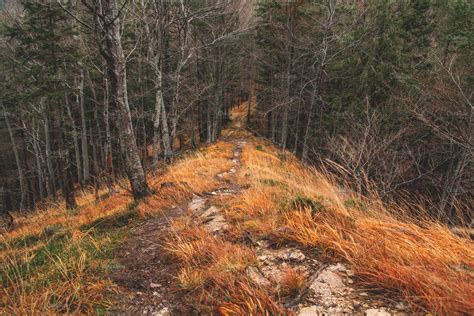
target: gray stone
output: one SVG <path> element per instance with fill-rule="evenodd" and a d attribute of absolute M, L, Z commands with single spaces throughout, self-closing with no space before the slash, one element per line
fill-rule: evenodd
<path fill-rule="evenodd" d="M 340 263 L 335 264 L 337 265 L 333 265 L 327 268 L 329 270 L 335 272 L 346 272 L 347 270 L 347 268 L 344 264 Z"/>
<path fill-rule="evenodd" d="M 210 232 L 212 233 L 216 233 L 227 228 L 228 226 L 225 219 L 222 215 L 219 214 L 217 215 L 205 224 L 205 228 Z"/>
<path fill-rule="evenodd" d="M 324 270 L 310 286 L 315 292 L 322 292 L 320 291 L 327 292 L 328 289 L 331 293 L 335 293 L 345 288 L 344 284 L 341 277 L 335 273 L 329 270 Z"/>
<path fill-rule="evenodd" d="M 317 306 L 308 306 L 310 307 L 305 307 L 301 308 L 298 314 L 298 316 L 312 316 L 317 315 L 321 312 L 320 311 Z"/>
<path fill-rule="evenodd" d="M 155 316 L 171 316 L 171 313 L 168 307 L 165 307 L 160 310 L 156 312 L 153 312 L 152 315 Z"/>
<path fill-rule="evenodd" d="M 373 308 L 365 311 L 365 315 L 368 316 L 391 316 L 391 314 L 384 309 L 379 309 Z"/>
<path fill-rule="evenodd" d="M 194 196 L 192 200 L 188 205 L 189 210 L 193 212 L 199 211 L 200 210 L 204 208 L 206 203 L 206 199 L 198 196 Z"/>
<path fill-rule="evenodd" d="M 270 285 L 271 284 L 269 280 L 264 277 L 256 267 L 253 267 L 251 266 L 247 268 L 246 272 L 247 274 L 254 283 L 260 286 L 261 286 L 265 287 Z"/>
<path fill-rule="evenodd" d="M 300 261 L 304 261 L 306 257 L 305 256 L 299 249 L 290 249 L 286 250 L 278 256 L 280 259 L 287 260 Z"/>
<path fill-rule="evenodd" d="M 219 209 L 217 207 L 213 206 L 212 206 L 209 208 L 199 216 L 204 219 L 206 219 L 215 216 L 219 214 Z"/>

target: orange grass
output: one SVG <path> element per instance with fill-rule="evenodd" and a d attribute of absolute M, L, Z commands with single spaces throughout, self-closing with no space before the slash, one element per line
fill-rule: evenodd
<path fill-rule="evenodd" d="M 280 151 L 266 142 L 248 136 L 249 141 L 242 154 L 243 165 L 238 174 L 238 180 L 241 185 L 250 185 L 249 189 L 244 191 L 231 201 L 225 213 L 234 223 L 234 234 L 240 234 L 246 230 L 269 237 L 295 241 L 309 247 L 319 247 L 328 259 L 342 259 L 352 264 L 357 274 L 366 285 L 387 290 L 425 308 L 431 312 L 443 314 L 474 314 L 474 245 L 472 241 L 453 235 L 448 228 L 427 219 L 415 222 L 406 216 L 402 207 L 384 207 L 379 199 L 358 197 L 345 188 L 341 188 L 323 174 L 302 166 L 291 154 Z M 299 207 L 292 202 L 302 197 L 318 203 L 319 208 L 313 211 L 308 207 Z"/>
<path fill-rule="evenodd" d="M 283 273 L 280 280 L 280 296 L 293 296 L 297 295 L 303 291 L 306 287 L 306 283 L 305 276 L 292 268 L 287 268 Z"/>
<path fill-rule="evenodd" d="M 136 211 L 142 216 L 148 213 L 159 212 L 165 208 L 181 204 L 194 193 L 202 193 L 215 187 L 218 183 L 216 174 L 230 168 L 233 144 L 220 142 L 191 153 L 170 166 L 166 174 L 149 177 L 149 183 L 156 193 L 135 205 L 124 180 L 118 181 L 114 187 L 115 193 L 109 196 L 105 188 L 99 192 L 100 200 L 91 192 L 78 192 L 76 199 L 79 208 L 72 210 L 67 210 L 58 203 L 49 208 L 29 214 L 14 214 L 16 225 L 15 229 L 2 235 L 0 241 L 0 281 L 4 287 L 0 295 L 0 314 L 36 315 L 57 314 L 92 314 L 105 310 L 111 305 L 109 292 L 118 290 L 105 273 L 112 261 L 113 252 L 123 238 L 123 232 L 111 226 L 97 233 L 95 226 L 108 219 L 127 217 L 127 210 Z M 214 267 L 228 272 L 239 269 L 248 253 L 227 249 L 233 256 L 225 256 L 215 263 Z M 199 274 L 186 273 L 181 274 L 182 283 L 188 287 L 199 283 Z M 26 244 L 29 239 L 36 240 L 30 245 Z M 169 185 L 161 185 L 167 181 Z M 47 256 L 44 260 L 40 256 Z"/>
<path fill-rule="evenodd" d="M 204 314 L 218 312 L 223 315 L 264 315 L 281 314 L 282 310 L 267 291 L 255 286 L 245 273 L 247 267 L 257 265 L 256 255 L 250 248 L 211 235 L 201 227 L 193 223 L 190 214 L 183 216 L 172 223 L 172 232 L 163 245 L 163 249 L 179 267 L 176 277 L 179 288 L 184 291 L 184 301 L 188 301 L 189 305 L 196 307 Z"/>

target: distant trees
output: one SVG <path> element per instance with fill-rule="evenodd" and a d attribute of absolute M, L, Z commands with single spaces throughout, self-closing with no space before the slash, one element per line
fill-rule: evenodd
<path fill-rule="evenodd" d="M 75 207 L 74 191 L 80 188 L 107 186 L 113 190 L 111 185 L 115 177 L 126 175 L 130 181 L 133 197 L 140 198 L 150 193 L 146 178 L 146 172 L 158 166 L 160 162 L 169 162 L 180 148 L 201 142 L 214 142 L 218 137 L 235 97 L 240 94 L 240 77 L 244 74 L 237 68 L 240 29 L 238 13 L 231 4 L 214 1 L 199 3 L 184 1 L 140 1 L 126 2 L 106 0 L 100 1 L 53 1 L 25 0 L 2 11 L 1 45 L 0 49 L 2 108 L 0 132 L 0 146 L 16 150 L 2 150 L 0 178 L 8 189 L 4 195 L 13 201 L 8 207 L 29 209 L 46 199 L 57 199 L 57 192 L 61 192 L 69 207 Z"/>
<path fill-rule="evenodd" d="M 350 1 L 330 0 L 308 1 L 261 1 L 254 5 L 254 17 L 250 15 L 252 1 L 145 1 L 84 0 L 78 1 L 51 1 L 25 0 L 17 4 L 11 2 L 1 14 L 0 73 L 1 112 L 0 129 L 0 178 L 12 208 L 32 208 L 44 199 L 56 199 L 57 192 L 62 192 L 70 207 L 74 207 L 73 192 L 79 188 L 108 186 L 111 192 L 114 178 L 126 175 L 130 180 L 132 193 L 137 199 L 150 193 L 145 173 L 171 160 L 182 147 L 216 141 L 228 117 L 230 106 L 242 101 L 257 98 L 257 111 L 248 117 L 253 129 L 298 156 L 307 164 L 321 164 L 343 176 L 361 193 L 375 190 L 385 199 L 420 194 L 436 203 L 433 213 L 441 218 L 453 218 L 458 207 L 472 208 L 473 140 L 472 88 L 473 84 L 473 5 L 467 1 Z"/>
<path fill-rule="evenodd" d="M 432 214 L 443 218 L 453 218 L 460 204 L 466 210 L 472 209 L 473 176 L 472 141 L 472 95 L 472 34 L 473 6 L 466 1 L 358 2 L 324 0 L 315 2 L 291 3 L 267 0 L 258 6 L 259 20 L 256 37 L 258 62 L 257 89 L 258 119 L 254 126 L 282 147 L 291 149 L 306 162 L 320 163 L 346 177 L 361 194 L 374 189 L 386 200 L 408 194 L 415 196 L 420 194 L 437 203 L 438 208 Z"/>

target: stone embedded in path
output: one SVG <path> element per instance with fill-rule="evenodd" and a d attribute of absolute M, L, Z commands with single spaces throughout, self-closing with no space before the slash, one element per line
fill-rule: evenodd
<path fill-rule="evenodd" d="M 216 233 L 227 228 L 228 226 L 224 217 L 220 212 L 220 211 L 217 207 L 213 206 L 211 206 L 201 214 L 199 216 L 201 222 L 203 223 L 206 230 L 212 233 Z"/>
<path fill-rule="evenodd" d="M 188 205 L 189 210 L 193 212 L 196 212 L 204 208 L 206 203 L 207 199 L 200 197 L 195 195 L 192 200 Z"/>
<path fill-rule="evenodd" d="M 212 233 L 216 233 L 222 230 L 228 229 L 227 228 L 228 226 L 225 219 L 222 215 L 219 214 L 217 215 L 205 224 L 205 229 Z"/>
<path fill-rule="evenodd" d="M 170 316 L 172 315 L 168 307 L 165 307 L 159 311 L 155 312 L 152 313 L 153 316 Z"/>
<path fill-rule="evenodd" d="M 310 307 L 305 307 L 301 308 L 298 314 L 300 316 L 311 316 L 318 315 L 319 311 L 320 312 L 316 306 L 308 306 Z"/>
<path fill-rule="evenodd" d="M 379 309 L 373 308 L 365 311 L 365 315 L 368 316 L 390 316 L 391 314 L 384 309 L 383 308 Z"/>
<path fill-rule="evenodd" d="M 296 261 L 300 262 L 305 260 L 306 257 L 305 256 L 300 249 L 288 249 L 284 251 L 284 252 L 279 254 L 278 257 L 279 258 L 283 260 Z"/>
<path fill-rule="evenodd" d="M 316 279 L 310 286 L 310 288 L 319 294 L 329 296 L 333 294 L 339 293 L 340 291 L 345 289 L 345 286 L 340 276 L 334 272 L 327 269 L 322 271 Z"/>
<path fill-rule="evenodd" d="M 247 274 L 254 283 L 258 285 L 263 287 L 270 286 L 270 281 L 264 277 L 256 267 L 253 267 L 251 266 L 247 268 L 246 272 Z"/>
<path fill-rule="evenodd" d="M 213 219 L 211 218 L 219 214 L 219 210 L 217 207 L 213 206 L 210 207 L 199 216 L 204 220 L 202 221 L 208 222 L 206 221 Z"/>

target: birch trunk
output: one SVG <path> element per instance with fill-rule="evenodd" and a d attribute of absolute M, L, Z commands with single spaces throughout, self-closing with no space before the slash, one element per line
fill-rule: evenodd
<path fill-rule="evenodd" d="M 32 144 L 35 156 L 35 160 L 38 178 L 38 184 L 40 199 L 42 200 L 45 198 L 44 185 L 43 162 L 42 164 L 43 159 L 38 139 L 39 137 L 38 133 L 36 129 L 35 119 L 33 117 L 32 124 L 33 128 L 32 135 Z M 25 127 L 25 123 L 23 123 L 24 125 Z"/>
<path fill-rule="evenodd" d="M 153 168 L 156 168 L 159 158 L 159 153 L 158 151 L 160 139 L 159 134 L 160 136 L 160 131 L 159 131 L 161 119 L 161 111 L 164 106 L 164 102 L 162 88 L 162 76 L 161 71 L 157 68 L 155 76 L 156 83 L 155 104 L 154 125 L 153 148 Z M 154 65 L 157 67 L 159 65 Z"/>
<path fill-rule="evenodd" d="M 84 72 L 82 68 L 80 70 L 80 78 L 78 87 L 79 89 L 79 104 L 81 120 L 81 147 L 83 162 L 82 166 L 83 168 L 83 182 L 88 183 L 90 179 L 90 169 L 88 148 L 87 129 L 84 104 Z"/>
<path fill-rule="evenodd" d="M 124 54 L 121 41 L 119 13 L 116 0 L 101 0 L 102 9 L 101 11 L 96 12 L 96 17 L 105 38 L 106 49 L 104 53 L 111 82 L 111 91 L 114 104 L 117 108 L 118 112 L 119 120 L 118 124 L 121 132 L 120 138 L 125 152 L 125 164 L 127 175 L 131 185 L 132 193 L 135 199 L 139 199 L 150 194 L 150 190 L 148 186 L 143 168 L 141 162 L 133 128 L 130 109 L 128 101 L 126 67 Z"/>
<path fill-rule="evenodd" d="M 55 186 L 54 181 L 55 177 L 54 176 L 53 161 L 51 143 L 50 126 L 49 119 L 47 115 L 44 103 L 44 98 L 42 98 L 40 102 L 41 102 L 41 109 L 43 117 L 43 123 L 45 142 L 45 149 L 46 161 L 47 171 L 46 184 L 48 188 L 49 195 L 55 200 Z"/>

